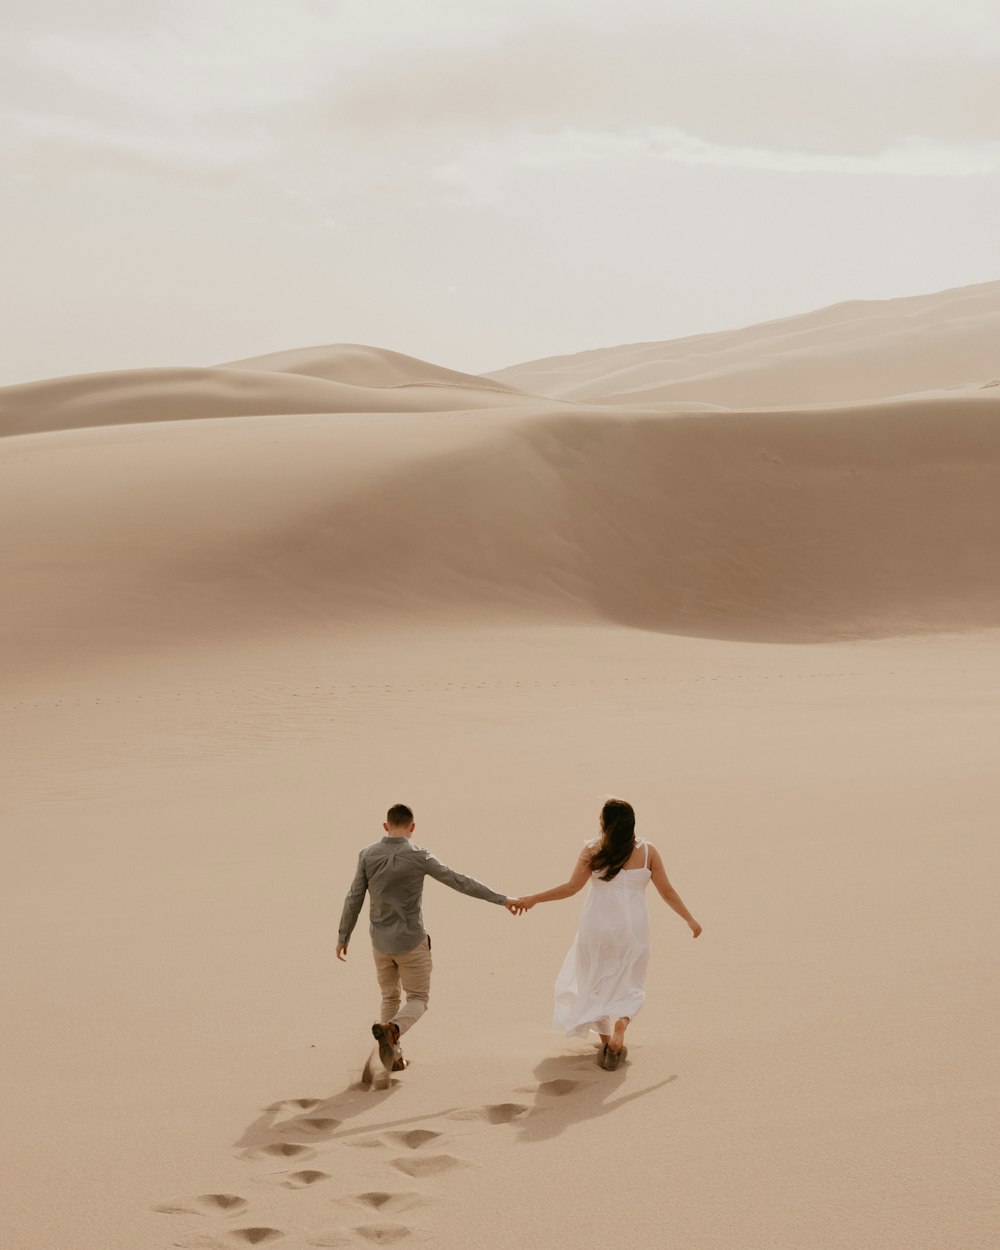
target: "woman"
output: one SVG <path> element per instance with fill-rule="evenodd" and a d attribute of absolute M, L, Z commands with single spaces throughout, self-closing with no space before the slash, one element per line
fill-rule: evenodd
<path fill-rule="evenodd" d="M 649 928 L 645 902 L 645 888 L 651 879 L 665 902 L 687 922 L 695 939 L 703 931 L 670 883 L 657 849 L 635 835 L 635 813 L 629 802 L 613 798 L 604 803 L 600 818 L 601 836 L 586 844 L 567 883 L 511 902 L 520 910 L 529 910 L 536 904 L 570 897 L 580 891 L 589 879 L 592 885 L 582 911 L 579 929 L 556 981 L 554 1023 L 572 1036 L 585 1036 L 592 1030 L 600 1036 L 602 1045 L 598 1061 L 605 1069 L 614 1070 L 627 1052 L 624 1043 L 627 1027 L 643 1004 L 645 975 L 650 951 Z"/>

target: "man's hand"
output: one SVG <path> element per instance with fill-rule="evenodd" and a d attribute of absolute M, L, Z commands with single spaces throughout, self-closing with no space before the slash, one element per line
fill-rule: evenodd
<path fill-rule="evenodd" d="M 338 960 L 346 962 L 348 947 L 347 943 L 345 945 L 337 947 L 336 952 Z"/>

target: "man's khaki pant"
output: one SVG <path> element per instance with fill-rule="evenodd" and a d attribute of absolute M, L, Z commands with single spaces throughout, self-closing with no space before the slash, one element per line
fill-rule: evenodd
<path fill-rule="evenodd" d="M 384 1024 L 392 1022 L 398 1026 L 400 1034 L 404 1033 L 427 1011 L 432 967 L 430 939 L 426 936 L 417 948 L 409 952 L 389 954 L 373 949 L 376 971 L 382 994 L 380 1021 Z M 401 990 L 406 994 L 405 1004 L 400 1010 Z"/>

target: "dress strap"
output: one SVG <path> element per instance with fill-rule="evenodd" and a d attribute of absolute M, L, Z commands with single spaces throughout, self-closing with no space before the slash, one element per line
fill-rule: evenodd
<path fill-rule="evenodd" d="M 643 838 L 644 854 L 644 863 L 643 865 L 644 869 L 648 869 L 649 857 L 649 843 Z"/>

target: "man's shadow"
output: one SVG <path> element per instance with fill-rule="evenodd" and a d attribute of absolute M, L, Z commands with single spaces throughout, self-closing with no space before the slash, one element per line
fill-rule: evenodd
<path fill-rule="evenodd" d="M 635 1078 L 630 1061 L 627 1057 L 616 1071 L 609 1072 L 599 1068 L 596 1051 L 582 1054 L 578 1052 L 547 1058 L 537 1065 L 533 1072 L 539 1083 L 535 1095 L 535 1104 L 517 1121 L 519 1141 L 535 1142 L 554 1138 L 574 1124 L 606 1115 L 677 1080 L 676 1073 L 627 1094 L 619 1094 L 629 1077 Z"/>
<path fill-rule="evenodd" d="M 288 1098 L 271 1103 L 249 1124 L 234 1146 L 243 1158 L 270 1160 L 292 1164 L 309 1161 L 318 1146 L 337 1141 L 348 1141 L 361 1135 L 374 1135 L 385 1130 L 396 1129 L 428 1119 L 427 1114 L 403 1118 L 386 1119 L 378 1123 L 367 1122 L 363 1127 L 349 1127 L 349 1120 L 387 1104 L 401 1084 L 399 1078 L 393 1077 L 385 1088 L 355 1080 L 339 1092 L 324 1098 Z M 440 1115 L 448 1114 L 456 1108 L 446 1108 Z"/>
<path fill-rule="evenodd" d="M 396 1130 L 404 1140 L 406 1127 L 459 1112 L 457 1118 L 467 1118 L 458 1107 L 407 1117 L 390 1117 L 352 1127 L 349 1121 L 380 1107 L 390 1112 L 389 1101 L 402 1082 L 394 1076 L 385 1089 L 354 1080 L 341 1091 L 325 1098 L 293 1097 L 268 1104 L 233 1145 L 243 1158 L 306 1166 L 318 1147 L 335 1142 L 378 1145 L 377 1134 Z M 615 1072 L 603 1071 L 596 1063 L 596 1051 L 582 1053 L 578 1051 L 544 1059 L 533 1069 L 538 1085 L 523 1092 L 535 1094 L 534 1104 L 511 1120 L 505 1115 L 495 1122 L 511 1122 L 517 1129 L 518 1141 L 533 1142 L 552 1139 L 574 1124 L 604 1116 L 677 1080 L 676 1074 L 626 1094 L 620 1092 L 632 1074 L 632 1065 L 627 1058 Z M 516 1104 L 501 1104 L 498 1110 L 522 1111 Z"/>

